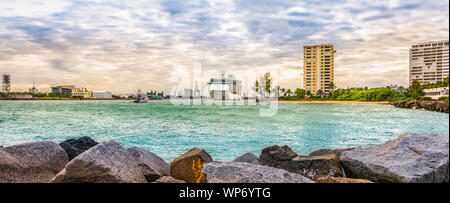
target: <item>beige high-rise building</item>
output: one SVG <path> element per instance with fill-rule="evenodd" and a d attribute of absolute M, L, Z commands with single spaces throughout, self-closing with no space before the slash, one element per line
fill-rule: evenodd
<path fill-rule="evenodd" d="M 322 90 L 323 93 L 328 94 L 330 91 L 330 83 L 334 83 L 334 56 L 336 52 L 334 49 L 332 44 L 321 44 L 323 45 L 304 46 L 304 61 L 303 68 L 304 72 L 303 77 L 304 89 L 314 95 L 317 95 L 318 90 Z"/>
<path fill-rule="evenodd" d="M 411 47 L 410 52 L 409 79 L 409 84 L 411 84 L 413 80 L 418 80 L 421 85 L 429 83 L 434 83 L 442 81 L 447 77 L 449 77 L 449 40 L 443 40 L 441 41 L 436 41 L 416 44 Z"/>

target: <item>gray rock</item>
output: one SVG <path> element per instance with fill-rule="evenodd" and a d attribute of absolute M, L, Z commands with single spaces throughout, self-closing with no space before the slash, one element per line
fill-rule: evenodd
<path fill-rule="evenodd" d="M 339 177 L 343 176 L 343 172 L 339 160 L 335 154 L 329 154 L 321 156 L 309 156 L 311 157 L 297 155 L 292 149 L 287 146 L 283 146 L 281 147 L 276 145 L 262 149 L 261 155 L 260 164 L 281 169 L 286 170 L 292 173 L 296 173 L 304 176 L 314 180 L 320 177 Z"/>
<path fill-rule="evenodd" d="M 142 170 L 144 175 L 146 178 L 148 182 L 152 182 L 164 176 L 168 176 L 170 173 L 170 168 L 169 166 L 164 160 L 153 153 L 144 149 L 139 148 L 135 147 L 133 147 L 126 150 L 135 158 Z"/>
<path fill-rule="evenodd" d="M 37 142 L 32 142 L 0 148 L 0 182 L 5 183 L 38 183 L 47 182 L 60 171 L 64 168 L 68 161 L 68 157 L 66 153 L 57 143 L 49 141 L 41 141 Z"/>
<path fill-rule="evenodd" d="M 233 160 L 233 162 L 243 162 L 253 164 L 257 164 L 258 166 L 259 162 L 259 158 L 254 154 L 250 152 L 247 153 L 242 155 Z"/>
<path fill-rule="evenodd" d="M 299 156 L 288 146 L 287 145 L 283 146 L 273 145 L 275 146 L 270 146 L 263 149 L 260 156 L 260 164 L 263 165 L 270 165 L 271 163 L 278 162 L 288 161 L 295 157 Z"/>
<path fill-rule="evenodd" d="M 151 183 L 186 183 L 185 181 L 176 179 L 170 176 L 164 176 L 158 179 Z"/>
<path fill-rule="evenodd" d="M 98 144 L 97 142 L 89 137 L 85 136 L 77 139 L 69 139 L 60 143 L 59 145 L 65 150 L 68 155 L 70 161 L 71 160 L 83 152 L 94 146 Z"/>
<path fill-rule="evenodd" d="M 207 163 L 203 168 L 202 171 L 207 177 L 207 182 L 210 183 L 315 183 L 311 180 L 298 174 L 293 173 L 280 169 L 264 166 L 252 164 L 241 162 L 230 162 L 222 163 L 216 162 Z"/>
<path fill-rule="evenodd" d="M 328 154 L 320 156 L 300 157 L 300 156 L 294 158 L 286 164 L 284 162 L 279 165 L 274 165 L 274 167 L 284 169 L 290 172 L 299 174 L 309 178 L 315 180 L 320 177 L 343 177 L 343 171 L 339 160 L 335 154 Z"/>
<path fill-rule="evenodd" d="M 136 160 L 129 152 L 118 143 L 114 141 L 105 141 L 107 142 L 102 142 L 79 155 L 69 162 L 64 169 L 49 182 L 56 183 L 84 182 L 91 183 L 147 183 L 147 181 L 143 174 L 143 173 Z"/>
<path fill-rule="evenodd" d="M 448 182 L 449 146 L 449 136 L 433 134 L 424 134 L 406 133 L 393 140 L 384 143 L 379 145 L 363 147 L 359 147 L 353 150 L 342 153 L 340 160 L 348 177 L 353 178 L 364 178 L 376 182 L 414 183 L 435 183 Z"/>
<path fill-rule="evenodd" d="M 309 157 L 314 156 L 321 156 L 331 154 L 333 154 L 337 156 L 338 159 L 342 153 L 342 152 L 347 151 L 349 151 L 355 149 L 353 146 L 352 148 L 336 149 L 320 149 L 312 152 L 308 155 Z"/>

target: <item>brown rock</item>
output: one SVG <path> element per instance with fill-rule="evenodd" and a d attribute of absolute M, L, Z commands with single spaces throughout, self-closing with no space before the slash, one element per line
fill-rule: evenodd
<path fill-rule="evenodd" d="M 185 181 L 189 183 L 206 183 L 206 175 L 202 173 L 203 164 L 208 163 L 213 161 L 210 155 L 206 151 L 196 148 L 194 148 L 189 151 L 173 160 L 170 166 L 170 172 L 171 176 L 177 179 Z"/>
<path fill-rule="evenodd" d="M 374 183 L 374 182 L 364 179 L 355 179 L 351 178 L 335 177 L 320 177 L 315 181 L 318 183 Z"/>
<path fill-rule="evenodd" d="M 342 152 L 349 151 L 355 149 L 353 146 L 352 148 L 336 149 L 320 149 L 312 152 L 307 156 L 320 156 L 330 154 L 335 154 L 339 160 L 339 158 Z"/>
<path fill-rule="evenodd" d="M 185 181 L 176 179 L 170 176 L 164 176 L 158 179 L 151 183 L 186 183 Z"/>

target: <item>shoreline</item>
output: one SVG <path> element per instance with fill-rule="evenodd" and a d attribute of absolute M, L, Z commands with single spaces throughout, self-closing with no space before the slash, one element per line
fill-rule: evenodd
<path fill-rule="evenodd" d="M 343 101 L 327 100 L 321 101 L 321 100 L 303 101 L 289 101 L 281 100 L 278 102 L 287 103 L 298 103 L 323 104 L 371 104 L 384 105 L 388 105 L 391 103 L 387 101 L 379 102 L 370 102 L 352 101 Z"/>

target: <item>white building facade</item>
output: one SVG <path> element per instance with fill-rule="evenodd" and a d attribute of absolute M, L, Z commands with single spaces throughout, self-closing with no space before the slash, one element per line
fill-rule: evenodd
<path fill-rule="evenodd" d="M 441 40 L 443 41 L 438 41 L 422 43 L 416 44 L 411 47 L 410 52 L 409 79 L 409 84 L 411 84 L 413 80 L 418 80 L 421 85 L 426 84 L 440 82 L 449 76 L 449 40 Z"/>
<path fill-rule="evenodd" d="M 441 97 L 449 97 L 449 87 L 439 87 L 441 88 L 436 88 L 424 89 L 425 95 L 426 97 L 430 97 L 435 100 L 439 99 Z"/>

